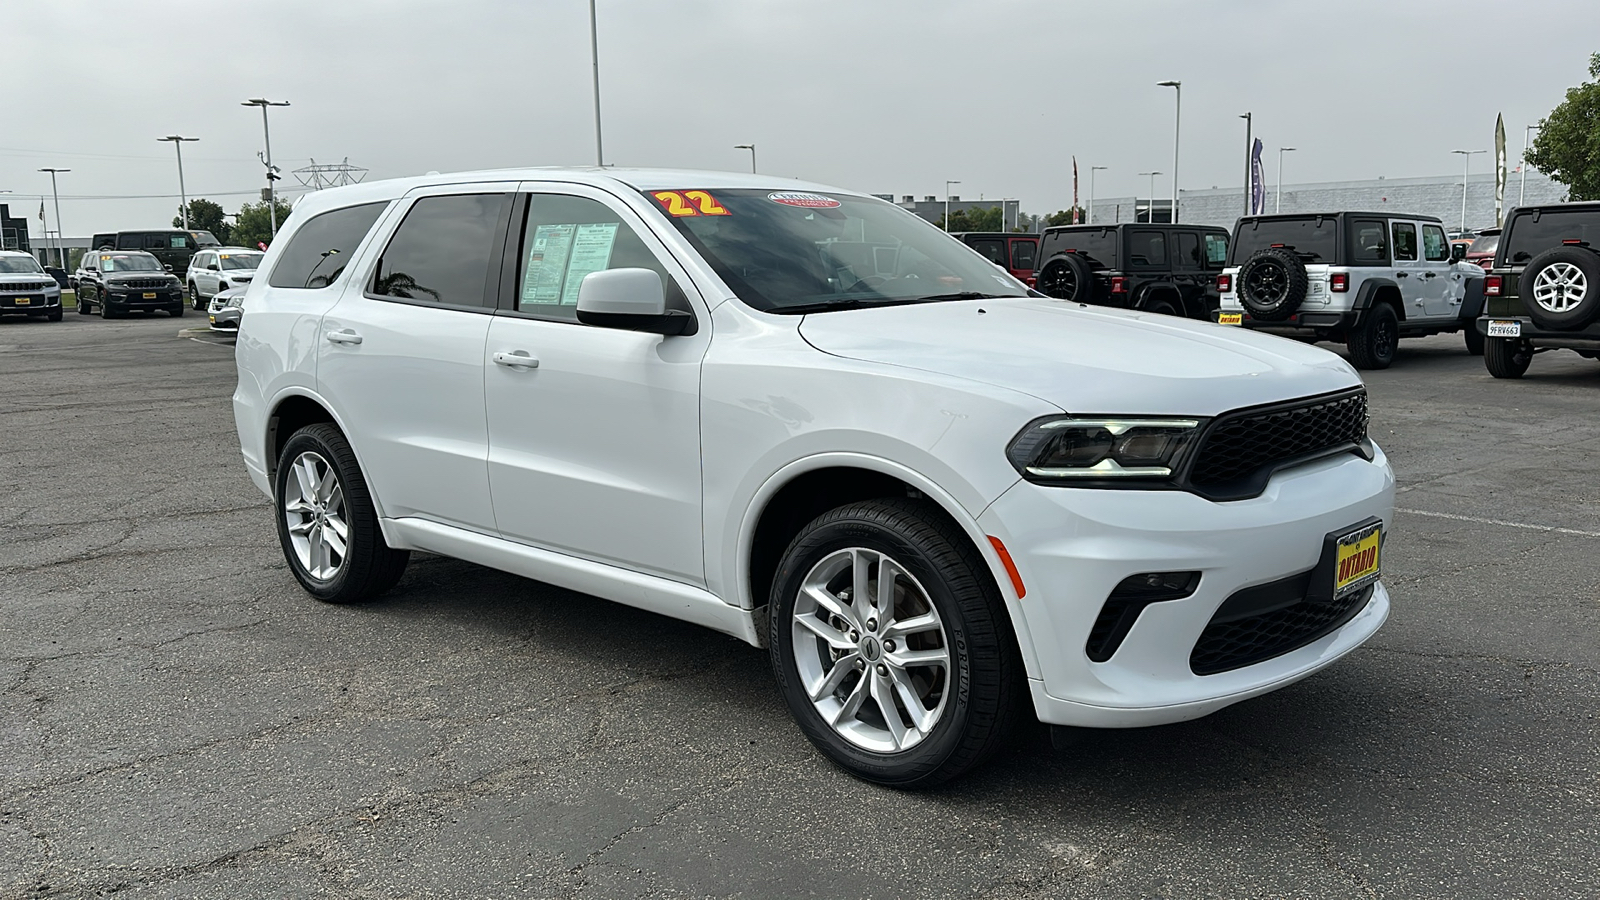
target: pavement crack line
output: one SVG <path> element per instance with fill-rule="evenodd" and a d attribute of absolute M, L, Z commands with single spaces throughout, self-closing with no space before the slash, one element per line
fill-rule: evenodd
<path fill-rule="evenodd" d="M 1594 531 L 1512 521 L 1396 507 L 1395 512 L 1403 514 L 1471 523 L 1585 537 L 1600 538 L 1600 531 Z"/>

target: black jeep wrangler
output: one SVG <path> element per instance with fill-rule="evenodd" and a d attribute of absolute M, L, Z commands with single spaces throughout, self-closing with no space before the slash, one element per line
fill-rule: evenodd
<path fill-rule="evenodd" d="M 1126 223 L 1109 225 L 1075 225 L 1046 228 L 1042 239 L 1035 287 L 1040 291 L 1057 299 L 1210 320 L 1218 306 L 1216 280 L 1228 258 L 1229 234 L 1225 229 L 1208 226 Z"/>
<path fill-rule="evenodd" d="M 1484 313 L 1475 324 L 1485 339 L 1485 365 L 1495 378 L 1520 378 L 1528 369 L 1534 354 L 1553 349 L 1570 349 L 1587 358 L 1600 359 L 1600 201 L 1515 208 L 1507 217 L 1492 265 L 1484 281 Z"/>

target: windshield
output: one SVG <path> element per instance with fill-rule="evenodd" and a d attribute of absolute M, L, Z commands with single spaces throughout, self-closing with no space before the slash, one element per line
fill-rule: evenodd
<path fill-rule="evenodd" d="M 100 254 L 99 259 L 99 266 L 102 272 L 158 272 L 163 271 L 161 264 L 153 257 L 141 254 L 137 255 L 129 254 Z"/>
<path fill-rule="evenodd" d="M 37 261 L 30 257 L 0 257 L 0 274 L 42 274 L 43 271 Z"/>
<path fill-rule="evenodd" d="M 834 308 L 987 297 L 1024 297 L 1028 290 L 1000 268 L 922 219 L 881 200 L 803 192 L 744 189 L 711 191 L 645 191 L 743 301 L 760 310 L 778 313 L 811 312 Z"/>
<path fill-rule="evenodd" d="M 227 253 L 218 255 L 222 270 L 253 270 L 258 268 L 263 255 L 259 253 Z"/>
<path fill-rule="evenodd" d="M 1481 235 L 1474 239 L 1468 248 L 1468 254 L 1493 254 L 1497 248 L 1500 236 L 1498 232 L 1493 234 Z"/>
<path fill-rule="evenodd" d="M 1231 265 L 1239 265 L 1256 252 L 1276 244 L 1292 247 L 1296 253 L 1311 256 L 1314 262 L 1331 263 L 1335 260 L 1338 237 L 1338 220 L 1332 216 L 1316 216 L 1303 218 L 1260 220 L 1240 222 L 1232 250 Z"/>
<path fill-rule="evenodd" d="M 199 247 L 209 247 L 220 246 L 220 242 L 208 231 L 194 231 L 189 233 Z"/>

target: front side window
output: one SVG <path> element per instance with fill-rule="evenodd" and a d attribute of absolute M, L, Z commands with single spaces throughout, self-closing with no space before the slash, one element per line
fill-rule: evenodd
<path fill-rule="evenodd" d="M 0 257 L 0 274 L 42 274 L 43 270 L 35 259 L 31 257 L 6 257 Z"/>
<path fill-rule="evenodd" d="M 1002 266 L 1006 265 L 1006 249 L 1004 240 L 988 239 L 970 241 L 970 245 L 982 255 L 992 262 Z"/>
<path fill-rule="evenodd" d="M 100 270 L 105 273 L 120 272 L 158 272 L 163 271 L 161 264 L 154 258 L 144 254 L 102 253 L 97 256 Z"/>
<path fill-rule="evenodd" d="M 1156 231 L 1130 231 L 1128 238 L 1129 262 L 1131 266 L 1163 266 L 1167 264 L 1166 235 Z"/>
<path fill-rule="evenodd" d="M 1219 267 L 1225 265 L 1228 257 L 1229 243 L 1229 235 L 1217 233 L 1205 233 L 1205 252 L 1206 262 L 1209 267 Z"/>
<path fill-rule="evenodd" d="M 743 302 L 759 310 L 788 314 L 867 306 L 1026 295 L 1025 288 L 931 224 L 883 200 L 845 195 L 759 189 L 701 190 L 690 187 L 671 190 L 644 190 L 644 196 L 680 231 Z"/>
<path fill-rule="evenodd" d="M 1424 223 L 1422 231 L 1423 249 L 1425 259 L 1429 261 L 1448 261 L 1451 255 L 1449 242 L 1445 233 L 1441 226 Z"/>
<path fill-rule="evenodd" d="M 423 197 L 414 203 L 386 248 L 374 274 L 371 291 L 376 295 L 456 306 L 484 306 L 485 292 L 502 210 L 510 195 L 496 193 Z"/>
<path fill-rule="evenodd" d="M 379 202 L 333 210 L 316 215 L 295 231 L 275 264 L 269 279 L 271 287 L 301 289 L 325 287 L 337 280 L 387 203 Z"/>
<path fill-rule="evenodd" d="M 1394 246 L 1394 256 L 1397 261 L 1413 261 L 1417 259 L 1417 236 L 1415 224 L 1403 222 L 1393 222 L 1392 226 Z"/>
<path fill-rule="evenodd" d="M 1036 261 L 1036 243 L 1031 240 L 1015 240 L 1011 242 L 1012 258 L 1011 269 L 1032 271 L 1035 267 Z"/>
<path fill-rule="evenodd" d="M 188 236 L 184 234 L 174 234 L 169 236 L 170 249 L 186 249 L 190 247 L 191 243 Z"/>
<path fill-rule="evenodd" d="M 1382 220 L 1354 220 L 1351 225 L 1353 242 L 1352 249 L 1352 260 L 1354 264 L 1383 264 L 1389 261 L 1387 230 Z"/>
<path fill-rule="evenodd" d="M 568 194 L 530 194 L 529 206 L 521 231 L 521 252 L 519 256 L 517 310 L 537 317 L 576 323 L 576 303 L 583 278 L 594 272 L 620 268 L 644 268 L 656 272 L 662 279 L 670 304 L 683 305 L 676 283 L 639 236 L 613 209 L 595 200 Z"/>

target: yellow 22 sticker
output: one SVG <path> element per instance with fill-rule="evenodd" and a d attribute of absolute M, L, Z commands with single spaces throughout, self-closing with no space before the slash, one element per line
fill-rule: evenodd
<path fill-rule="evenodd" d="M 654 192 L 653 196 L 664 206 L 669 214 L 675 217 L 682 217 L 703 215 L 712 216 L 721 216 L 732 215 L 729 211 L 718 203 L 708 192 L 701 190 L 663 191 Z"/>

